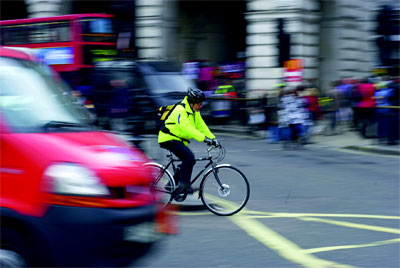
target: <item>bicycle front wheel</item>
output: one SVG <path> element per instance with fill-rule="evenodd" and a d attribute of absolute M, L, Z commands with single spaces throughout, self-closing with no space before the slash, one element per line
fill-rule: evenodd
<path fill-rule="evenodd" d="M 200 187 L 200 196 L 202 201 L 206 208 L 216 215 L 225 216 L 233 215 L 241 210 L 246 204 L 249 198 L 250 193 L 250 189 L 248 181 L 244 174 L 241 171 L 234 167 L 226 165 L 221 165 L 214 168 L 214 173 L 212 169 L 207 172 L 201 182 Z"/>
<path fill-rule="evenodd" d="M 155 163 L 146 163 L 145 166 L 150 167 L 152 173 L 154 177 L 154 182 L 150 183 L 150 188 L 155 195 L 156 200 L 158 200 L 161 204 L 164 207 L 171 203 L 173 197 L 172 193 L 175 187 L 175 182 L 172 176 L 169 171 L 164 169 L 162 165 Z"/>

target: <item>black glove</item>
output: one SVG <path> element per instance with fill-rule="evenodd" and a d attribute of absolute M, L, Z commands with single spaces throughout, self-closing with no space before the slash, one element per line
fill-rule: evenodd
<path fill-rule="evenodd" d="M 213 146 L 217 147 L 221 145 L 220 144 L 217 139 L 211 139 L 207 137 L 205 137 L 204 142 L 205 143 L 209 146 Z"/>
<path fill-rule="evenodd" d="M 217 139 L 213 139 L 212 141 L 212 145 L 216 147 L 219 147 L 220 145 L 219 141 Z"/>
<path fill-rule="evenodd" d="M 213 140 L 207 137 L 205 137 L 204 142 L 205 143 L 209 146 L 213 145 Z"/>

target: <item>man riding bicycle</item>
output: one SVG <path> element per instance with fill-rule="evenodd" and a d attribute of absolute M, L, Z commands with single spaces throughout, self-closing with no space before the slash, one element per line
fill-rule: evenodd
<path fill-rule="evenodd" d="M 190 183 L 193 167 L 195 164 L 195 158 L 193 152 L 189 149 L 187 145 L 190 139 L 194 139 L 200 142 L 204 142 L 210 145 L 218 146 L 219 144 L 213 133 L 209 129 L 202 118 L 200 112 L 205 96 L 203 92 L 199 89 L 193 88 L 188 88 L 186 96 L 181 103 L 184 105 L 177 105 L 165 122 L 165 127 L 170 131 L 160 130 L 158 136 L 158 140 L 160 147 L 169 150 L 174 154 L 182 161 L 179 174 L 179 185 L 177 189 L 177 193 L 183 193 L 192 194 L 196 190 L 191 187 Z"/>

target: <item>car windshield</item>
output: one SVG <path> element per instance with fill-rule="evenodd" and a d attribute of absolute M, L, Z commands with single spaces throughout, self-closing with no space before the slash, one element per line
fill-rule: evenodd
<path fill-rule="evenodd" d="M 159 74 L 155 75 L 145 75 L 144 77 L 147 82 L 150 86 L 151 89 L 154 94 L 164 94 L 174 92 L 180 92 L 185 93 L 188 87 L 195 87 L 193 82 L 184 78 L 181 74 Z"/>
<path fill-rule="evenodd" d="M 65 86 L 65 84 L 58 82 L 52 77 L 40 66 L 32 62 L 23 60 L 19 60 L 12 58 L 0 57 L 0 107 L 1 115 L 15 132 L 47 132 L 51 129 L 56 129 L 60 130 L 62 127 L 81 130 L 89 123 L 89 118 L 88 113 L 83 106 L 77 104 L 76 98 L 72 97 L 70 89 Z"/>

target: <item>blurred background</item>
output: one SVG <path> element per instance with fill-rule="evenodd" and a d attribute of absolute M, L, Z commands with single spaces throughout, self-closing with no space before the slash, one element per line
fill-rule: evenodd
<path fill-rule="evenodd" d="M 374 85 L 374 91 L 391 88 L 398 92 L 400 25 L 400 8 L 397 0 L 295 0 L 269 1 L 265 0 L 207 1 L 183 0 L 154 1 L 136 0 L 104 0 L 100 1 L 80 0 L 2 0 L 1 5 L 1 44 L 5 46 L 30 47 L 47 64 L 53 67 L 72 88 L 75 94 L 93 113 L 94 122 L 103 128 L 128 133 L 135 136 L 154 133 L 154 126 L 150 120 L 156 108 L 167 103 L 173 103 L 182 98 L 188 86 L 197 86 L 206 92 L 208 100 L 203 109 L 203 115 L 212 124 L 236 124 L 248 126 L 254 129 L 267 129 L 271 126 L 279 125 L 276 112 L 278 108 L 280 92 L 296 90 L 298 96 L 305 97 L 308 111 L 314 110 L 313 120 L 326 119 L 330 121 L 334 110 L 336 120 L 348 120 L 351 127 L 358 128 L 356 111 L 360 101 L 353 96 L 364 81 Z M 392 92 L 392 102 L 379 103 L 374 101 L 371 107 L 373 111 L 367 119 L 373 123 L 377 123 L 377 106 L 385 104 L 398 113 L 396 94 Z M 110 18 L 95 19 L 89 15 L 74 19 L 62 19 L 64 14 L 111 14 Z M 316 98 L 318 107 L 312 107 L 309 101 Z M 32 19 L 24 21 L 5 22 L 5 20 Z M 50 21 L 42 18 L 59 17 Z M 336 113 L 340 108 L 341 114 Z"/>
<path fill-rule="evenodd" d="M 0 0 L 0 44 L 32 53 L 50 74 L 69 87 L 76 103 L 90 111 L 92 123 L 103 129 L 118 133 L 135 143 L 154 161 L 162 159 L 153 117 L 159 106 L 179 102 L 185 95 L 188 87 L 199 87 L 207 97 L 201 112 L 210 128 L 228 149 L 227 162 L 241 168 L 251 181 L 252 195 L 245 216 L 226 224 L 225 219 L 189 210 L 199 210 L 198 198 L 182 208 L 182 236 L 172 237 L 173 246 L 161 245 L 165 253 L 151 256 L 139 265 L 146 267 L 195 267 L 223 267 L 235 265 L 241 267 L 295 267 L 323 267 L 317 262 L 303 263 L 304 257 L 293 261 L 293 256 L 303 256 L 304 252 L 334 251 L 330 258 L 363 267 L 399 267 L 398 237 L 388 237 L 386 232 L 398 235 L 399 179 L 400 37 L 400 3 L 396 0 L 104 0 Z M 281 222 L 270 219 L 280 216 L 268 211 L 332 213 L 328 217 L 354 217 L 357 224 L 325 220 L 331 224 L 375 231 L 372 235 L 354 231 L 344 232 L 318 225 L 294 225 L 295 220 L 310 221 L 308 216 L 286 214 Z M 351 146 L 371 138 L 374 144 L 397 149 L 387 158 L 363 154 L 351 154 L 329 149 Z M 301 250 L 287 243 L 286 239 L 250 221 L 258 216 L 287 237 L 300 242 Z M 191 144 L 197 156 L 204 153 L 204 144 Z M 272 240 L 265 245 L 283 257 L 264 252 L 264 237 Z M 246 231 L 250 236 L 245 236 L 232 227 L 258 229 Z M 352 252 L 343 254 L 342 248 L 351 248 Z M 263 243 L 245 239 L 251 236 Z M 300 151 L 304 144 L 312 144 Z"/>

